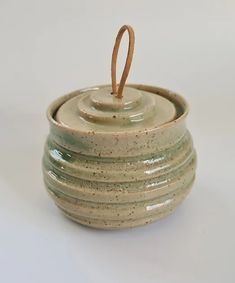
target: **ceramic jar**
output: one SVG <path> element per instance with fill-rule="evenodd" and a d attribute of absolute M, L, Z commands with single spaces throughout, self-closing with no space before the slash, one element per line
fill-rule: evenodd
<path fill-rule="evenodd" d="M 114 229 L 132 227 L 150 223 L 171 213 L 179 205 L 189 192 L 195 178 L 196 156 L 191 136 L 184 123 L 188 113 L 188 106 L 183 97 L 166 89 L 145 85 L 124 85 L 120 98 L 113 93 L 113 88 L 108 85 L 79 90 L 59 98 L 50 105 L 47 113 L 50 126 L 50 133 L 46 142 L 43 160 L 43 171 L 46 188 L 58 207 L 70 218 L 81 224 L 102 229 Z"/>

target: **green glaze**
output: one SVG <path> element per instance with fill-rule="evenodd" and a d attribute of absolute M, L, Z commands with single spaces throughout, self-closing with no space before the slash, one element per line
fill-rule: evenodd
<path fill-rule="evenodd" d="M 169 214 L 179 205 L 189 192 L 195 178 L 196 156 L 191 136 L 185 126 L 185 121 L 188 111 L 187 103 L 181 96 L 164 89 L 143 85 L 131 85 L 126 92 L 126 98 L 121 101 L 113 101 L 113 97 L 103 95 L 110 86 L 102 86 L 75 92 L 60 98 L 51 104 L 48 110 L 48 117 L 51 129 L 45 147 L 43 162 L 43 171 L 46 188 L 58 207 L 69 217 L 79 223 L 89 226 L 104 229 L 114 229 L 132 227 L 149 223 Z M 129 117 L 134 113 L 133 117 L 141 117 L 136 122 Z M 125 122 L 129 119 L 129 123 Z"/>

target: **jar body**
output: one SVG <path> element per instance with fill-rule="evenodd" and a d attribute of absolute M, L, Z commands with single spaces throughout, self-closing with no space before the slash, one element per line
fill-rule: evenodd
<path fill-rule="evenodd" d="M 98 134 L 94 132 L 86 133 L 71 131 L 62 127 L 53 121 L 54 113 L 58 107 L 69 96 L 65 96 L 55 102 L 49 109 L 49 114 L 51 118 L 50 131 L 45 147 L 43 162 L 43 171 L 46 188 L 58 207 L 70 218 L 81 224 L 102 229 L 113 229 L 133 227 L 153 222 L 171 213 L 189 193 L 195 177 L 196 163 L 196 155 L 191 136 L 185 125 L 185 117 L 181 117 L 166 127 L 162 127 L 149 131 L 125 133 Z M 175 96 L 170 91 L 146 86 L 139 86 L 144 89 L 149 88 L 153 91 L 165 93 L 169 96 Z M 79 94 L 75 91 L 71 96 Z"/>

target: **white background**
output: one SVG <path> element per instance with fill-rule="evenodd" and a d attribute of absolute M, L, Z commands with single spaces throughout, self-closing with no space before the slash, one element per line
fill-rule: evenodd
<path fill-rule="evenodd" d="M 55 0 L 25 1 L 0 0 L 0 202 L 0 281 L 5 283 L 12 282 L 82 282 L 123 283 L 130 282 L 159 283 L 186 282 L 235 282 L 235 101 L 235 1 L 231 0 L 125 1 L 65 1 Z M 51 101 L 61 95 L 80 88 L 110 82 L 110 59 L 115 36 L 120 26 L 127 23 L 134 27 L 136 34 L 136 46 L 133 64 L 128 81 L 162 86 L 181 93 L 189 102 L 191 110 L 188 120 L 188 126 L 192 133 L 198 155 L 197 179 L 190 195 L 182 205 L 172 216 L 151 225 L 135 229 L 109 232 L 90 229 L 78 225 L 66 219 L 59 211 L 47 195 L 42 181 L 41 162 L 44 142 L 48 132 L 48 125 L 45 115 L 46 108 Z M 125 37 L 120 54 L 119 71 L 123 65 L 127 42 Z"/>

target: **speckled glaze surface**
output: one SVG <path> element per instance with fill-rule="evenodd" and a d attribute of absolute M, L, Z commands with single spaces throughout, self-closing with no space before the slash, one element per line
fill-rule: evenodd
<path fill-rule="evenodd" d="M 189 192 L 195 178 L 196 156 L 191 137 L 185 125 L 185 119 L 188 113 L 188 105 L 182 97 L 165 89 L 144 85 L 130 85 L 126 95 L 124 90 L 123 100 L 115 100 L 111 95 L 103 96 L 104 90 L 109 92 L 110 86 L 101 86 L 77 91 L 61 97 L 52 103 L 48 110 L 48 117 L 50 124 L 50 133 L 46 142 L 43 160 L 43 171 L 46 188 L 58 207 L 70 218 L 81 224 L 102 229 L 115 229 L 139 226 L 152 222 L 169 214 L 179 205 Z M 74 119 L 73 113 L 77 113 L 78 120 Z"/>

